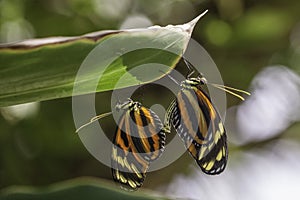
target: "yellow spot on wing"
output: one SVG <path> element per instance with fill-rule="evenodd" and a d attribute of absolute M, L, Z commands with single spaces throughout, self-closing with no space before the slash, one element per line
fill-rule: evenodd
<path fill-rule="evenodd" d="M 217 161 L 220 161 L 222 158 L 223 157 L 222 150 L 220 150 L 216 158 Z"/>
<path fill-rule="evenodd" d="M 198 155 L 198 160 L 201 160 L 204 156 L 204 154 L 207 148 L 206 146 L 202 146 L 200 152 L 199 157 Z"/>
<path fill-rule="evenodd" d="M 210 161 L 206 167 L 204 168 L 207 170 L 211 170 L 212 166 L 213 168 L 214 162 L 215 161 Z"/>
<path fill-rule="evenodd" d="M 127 183 L 127 179 L 122 175 L 121 174 L 119 175 L 120 179 L 119 180 L 123 183 Z"/>
<path fill-rule="evenodd" d="M 216 131 L 214 139 L 214 143 L 215 141 L 216 145 L 219 140 L 221 136 L 221 134 L 219 130 L 217 131 Z"/>
<path fill-rule="evenodd" d="M 124 167 L 124 163 L 122 157 L 118 156 L 117 159 L 118 164 L 119 164 L 123 167 Z"/>
<path fill-rule="evenodd" d="M 112 153 L 112 157 L 116 162 L 117 160 L 117 149 L 114 147 L 113 146 Z"/>
<path fill-rule="evenodd" d="M 135 166 L 136 165 L 131 164 L 131 167 L 132 169 L 138 177 L 138 178 L 142 178 L 142 176 Z"/>
<path fill-rule="evenodd" d="M 128 180 L 128 184 L 133 188 L 136 188 L 137 185 L 135 184 L 136 183 L 131 180 Z"/>
<path fill-rule="evenodd" d="M 128 162 L 126 156 L 124 159 L 124 163 L 127 169 L 128 167 L 129 171 L 131 168 Z"/>
<path fill-rule="evenodd" d="M 224 132 L 224 127 L 222 123 L 219 123 L 219 129 L 222 136 Z"/>

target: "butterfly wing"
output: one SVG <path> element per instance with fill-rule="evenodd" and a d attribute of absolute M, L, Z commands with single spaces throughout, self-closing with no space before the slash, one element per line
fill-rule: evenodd
<path fill-rule="evenodd" d="M 213 105 L 208 95 L 200 88 L 196 87 L 184 88 L 178 93 L 176 101 L 173 103 L 173 107 L 170 118 L 175 129 L 184 142 L 186 147 L 204 173 L 213 175 L 221 173 L 225 169 L 228 155 L 226 133 L 224 126 L 216 109 Z"/>
<path fill-rule="evenodd" d="M 150 163 L 159 158 L 163 150 L 165 142 L 165 134 L 162 130 L 162 123 L 156 114 L 149 109 L 142 106 L 135 110 L 134 109 L 125 111 L 121 117 L 117 128 L 113 142 L 112 155 L 112 174 L 115 181 L 120 183 L 127 188 L 135 190 L 141 186 L 146 176 L 146 173 Z"/>

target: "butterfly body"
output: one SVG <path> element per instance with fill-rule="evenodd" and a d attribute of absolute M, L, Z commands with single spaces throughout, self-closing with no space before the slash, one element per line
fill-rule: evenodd
<path fill-rule="evenodd" d="M 165 134 L 162 129 L 163 125 L 158 116 L 154 112 L 147 108 L 142 106 L 140 103 L 130 100 L 122 104 L 118 104 L 115 110 L 123 112 L 119 120 L 118 126 L 116 130 L 113 142 L 112 155 L 111 159 L 112 161 L 112 174 L 115 181 L 120 183 L 127 188 L 135 190 L 142 185 L 149 167 L 150 163 L 159 158 L 164 148 L 165 140 Z"/>

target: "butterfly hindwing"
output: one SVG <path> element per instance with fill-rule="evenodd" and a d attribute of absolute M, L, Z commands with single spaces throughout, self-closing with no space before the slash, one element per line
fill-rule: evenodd
<path fill-rule="evenodd" d="M 135 190 L 142 185 L 149 167 L 150 163 L 159 158 L 163 150 L 165 141 L 165 134 L 162 130 L 162 123 L 156 114 L 151 110 L 137 104 L 136 104 L 123 111 L 117 127 L 113 142 L 112 155 L 112 172 L 114 180 L 120 183 L 127 188 Z M 129 102 L 133 104 L 137 102 Z"/>

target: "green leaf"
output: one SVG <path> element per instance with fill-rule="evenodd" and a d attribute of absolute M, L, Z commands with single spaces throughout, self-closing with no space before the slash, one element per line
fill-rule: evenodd
<path fill-rule="evenodd" d="M 104 180 L 91 178 L 79 178 L 71 180 L 65 182 L 59 183 L 45 187 L 14 186 L 7 188 L 2 190 L 0 194 L 0 200 L 35 200 L 39 199 L 48 200 L 64 200 L 68 199 L 75 200 L 80 200 L 84 199 L 91 200 L 107 199 L 138 200 L 150 200 L 154 199 L 158 200 L 167 199 L 167 198 L 161 196 L 142 189 L 138 191 L 134 192 L 130 192 L 124 191 L 116 186 L 108 183 Z"/>
<path fill-rule="evenodd" d="M 106 91 L 151 82 L 158 79 L 175 67 L 186 48 L 192 31 L 195 24 L 202 15 L 189 23 L 182 25 L 162 27 L 156 26 L 145 29 L 137 29 L 117 31 L 102 31 L 81 36 L 75 37 L 59 37 L 30 40 L 14 44 L 0 46 L 0 106 L 6 106 L 29 102 L 40 101 L 96 92 Z"/>

